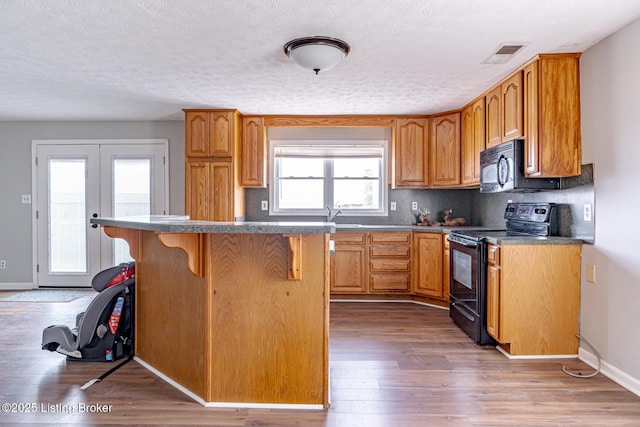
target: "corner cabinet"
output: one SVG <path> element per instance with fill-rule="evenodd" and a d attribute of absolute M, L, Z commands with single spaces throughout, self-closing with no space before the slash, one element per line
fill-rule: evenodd
<path fill-rule="evenodd" d="M 581 54 L 555 54 L 553 55 L 539 55 L 530 63 L 524 67 L 523 75 L 524 85 L 525 151 L 525 175 L 532 177 L 562 177 L 579 175 L 581 171 L 581 159 L 579 58 Z"/>
<path fill-rule="evenodd" d="M 541 355 L 575 355 L 578 351 L 579 342 L 575 335 L 579 330 L 580 294 L 580 245 L 541 245 L 489 245 L 488 251 L 487 294 L 487 332 L 499 342 L 500 347 L 512 356 Z"/>
<path fill-rule="evenodd" d="M 444 299 L 442 268 L 443 266 L 443 235 L 439 233 L 413 233 L 413 275 L 412 290 L 414 294 L 437 299 Z"/>
<path fill-rule="evenodd" d="M 396 119 L 395 122 L 393 148 L 393 162 L 394 168 L 392 188 L 427 188 L 429 183 L 428 168 L 428 118 L 416 118 L 414 119 Z"/>
<path fill-rule="evenodd" d="M 238 217 L 244 216 L 244 192 L 238 181 L 239 170 L 240 116 L 236 110 L 185 110 L 185 212 L 191 219 L 217 221 L 233 221 Z"/>
<path fill-rule="evenodd" d="M 460 127 L 460 112 L 455 112 L 446 114 L 433 116 L 431 119 L 430 158 L 430 187 L 454 187 L 459 186 L 461 182 Z"/>
<path fill-rule="evenodd" d="M 466 187 L 471 186 L 479 186 L 480 182 L 480 154 L 485 148 L 485 98 L 483 97 L 478 99 L 462 111 L 461 116 L 461 156 L 462 162 L 461 175 L 461 184 Z"/>
<path fill-rule="evenodd" d="M 242 122 L 241 168 L 241 185 L 245 187 L 262 188 L 267 188 L 267 169 L 266 165 L 267 153 L 266 135 L 263 117 L 243 117 Z"/>

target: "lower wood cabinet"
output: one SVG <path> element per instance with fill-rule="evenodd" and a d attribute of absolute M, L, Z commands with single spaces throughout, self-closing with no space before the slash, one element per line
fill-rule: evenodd
<path fill-rule="evenodd" d="M 412 289 L 413 293 L 417 295 L 439 299 L 444 299 L 442 267 L 443 269 L 443 234 L 437 233 L 413 233 L 413 259 L 412 270 L 413 276 Z"/>
<path fill-rule="evenodd" d="M 579 342 L 575 335 L 579 330 L 580 292 L 580 245 L 490 245 L 488 252 L 487 299 L 487 330 L 500 344 L 505 351 L 514 356 L 521 355 L 575 355 L 578 351 Z"/>
<path fill-rule="evenodd" d="M 198 220 L 221 221 L 233 221 L 239 210 L 235 202 L 239 197 L 235 194 L 237 190 L 234 186 L 234 169 L 231 161 L 188 161 L 185 166 L 185 179 L 186 189 L 185 200 L 186 209 L 191 219 Z"/>
<path fill-rule="evenodd" d="M 369 293 L 409 293 L 411 290 L 411 232 L 371 232 L 369 236 Z"/>
<path fill-rule="evenodd" d="M 341 294 L 362 294 L 366 292 L 367 288 L 367 256 L 366 233 L 340 232 L 332 235 L 335 245 L 335 252 L 330 261 L 330 292 Z"/>

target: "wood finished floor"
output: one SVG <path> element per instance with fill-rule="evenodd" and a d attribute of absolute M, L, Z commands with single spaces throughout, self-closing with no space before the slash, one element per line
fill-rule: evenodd
<path fill-rule="evenodd" d="M 406 303 L 331 303 L 331 407 L 325 411 L 301 411 L 204 408 L 136 363 L 129 363 L 102 382 L 80 391 L 80 385 L 110 369 L 114 364 L 66 362 L 62 355 L 40 350 L 41 330 L 54 323 L 73 324 L 76 313 L 86 307 L 91 298 L 85 298 L 69 303 L 30 303 L 0 302 L 0 403 L 36 403 L 37 413 L 0 413 L 0 424 L 82 424 L 264 426 L 412 426 L 535 426 L 548 425 L 605 426 L 640 426 L 640 398 L 600 374 L 592 379 L 574 379 L 561 372 L 561 365 L 590 372 L 590 368 L 578 360 L 510 361 L 494 349 L 479 349 L 449 320 L 447 311 Z M 109 413 L 78 413 L 79 405 L 112 405 Z M 71 407 L 75 413 L 66 413 L 63 409 Z"/>

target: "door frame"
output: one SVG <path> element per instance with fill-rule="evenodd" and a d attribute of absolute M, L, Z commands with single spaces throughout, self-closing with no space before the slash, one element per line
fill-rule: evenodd
<path fill-rule="evenodd" d="M 32 140 L 31 149 L 31 191 L 32 199 L 31 207 L 32 241 L 32 288 L 35 289 L 39 288 L 37 267 L 38 265 L 38 245 L 37 222 L 36 217 L 38 202 L 38 197 L 48 197 L 45 195 L 39 195 L 37 190 L 38 184 L 37 179 L 36 156 L 38 146 L 53 145 L 127 145 L 154 144 L 163 145 L 164 165 L 165 169 L 164 180 L 164 211 L 169 212 L 169 139 L 135 139 L 78 139 Z"/>

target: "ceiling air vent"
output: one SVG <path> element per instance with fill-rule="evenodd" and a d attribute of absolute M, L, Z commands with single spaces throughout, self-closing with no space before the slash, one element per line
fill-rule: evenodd
<path fill-rule="evenodd" d="M 482 62 L 484 64 L 504 64 L 508 62 L 517 52 L 525 46 L 524 44 L 502 44 L 489 57 Z"/>

